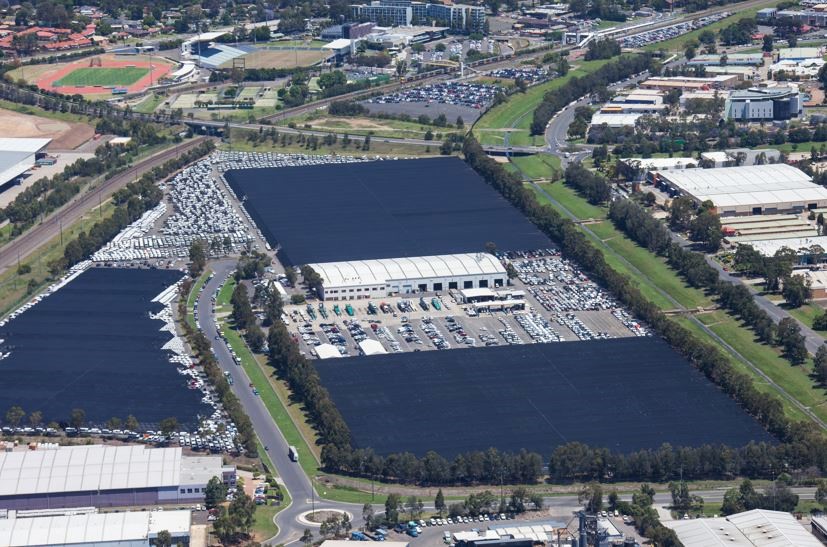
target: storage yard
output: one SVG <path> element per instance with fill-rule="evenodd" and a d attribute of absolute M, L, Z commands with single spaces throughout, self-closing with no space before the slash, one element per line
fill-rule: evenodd
<path fill-rule="evenodd" d="M 513 285 L 490 291 L 484 289 L 450 290 L 442 293 L 379 298 L 374 300 L 336 301 L 304 305 L 286 306 L 290 331 L 307 356 L 323 358 L 419 351 L 602 339 L 648 335 L 648 330 L 634 319 L 612 298 L 571 263 L 551 249 L 529 253 L 515 253 L 510 260 L 520 274 Z"/>
<path fill-rule="evenodd" d="M 453 124 L 458 116 L 462 117 L 465 123 L 470 123 L 476 120 L 493 101 L 495 96 L 503 90 L 500 86 L 472 83 L 445 82 L 403 89 L 395 93 L 370 99 L 361 103 L 373 113 L 384 113 L 396 115 L 406 114 L 414 118 L 424 114 L 433 119 L 443 113 L 449 123 Z"/>
<path fill-rule="evenodd" d="M 753 441 L 772 441 L 771 437 L 733 402 L 659 339 L 650 337 L 637 339 L 604 340 L 570 344 L 543 344 L 473 349 L 461 352 L 417 353 L 322 361 L 316 364 L 322 380 L 348 424 L 357 447 L 371 447 L 379 454 L 409 451 L 421 456 L 431 449 L 450 459 L 461 452 L 494 448 L 508 452 L 520 448 L 547 454 L 557 445 L 577 441 L 627 453 L 643 448 L 656 449 L 664 443 L 681 446 L 723 443 L 738 447 Z"/>
<path fill-rule="evenodd" d="M 0 324 L 0 350 L 5 390 L 0 391 L 0 407 L 7 408 L 17 404 L 29 412 L 41 410 L 44 421 L 68 422 L 72 410 L 78 408 L 85 411 L 87 424 L 101 426 L 112 417 L 125 418 L 132 414 L 148 429 L 154 429 L 159 421 L 174 416 L 186 429 L 197 430 L 199 416 L 206 417 L 213 413 L 202 392 L 192 386 L 188 389 L 188 380 L 175 370 L 189 366 L 189 357 L 181 355 L 183 348 L 172 347 L 176 339 L 170 333 L 171 309 L 153 300 L 181 279 L 180 272 L 158 270 L 90 269 L 15 317 Z"/>
<path fill-rule="evenodd" d="M 280 244 L 279 258 L 288 264 L 296 265 L 320 262 L 423 256 L 484 251 L 486 242 L 494 242 L 499 249 L 520 250 L 549 248 L 550 242 L 527 219 L 509 204 L 458 158 L 435 158 L 419 160 L 379 161 L 362 164 L 328 165 L 255 171 L 231 170 L 225 174 L 227 180 L 274 249 Z"/>

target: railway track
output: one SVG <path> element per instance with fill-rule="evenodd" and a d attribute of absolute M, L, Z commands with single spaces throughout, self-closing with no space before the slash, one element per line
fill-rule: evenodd
<path fill-rule="evenodd" d="M 208 138 L 198 137 L 140 161 L 127 170 L 107 179 L 97 186 L 86 190 L 72 201 L 64 206 L 41 223 L 7 244 L 0 248 L 0 274 L 23 260 L 47 242 L 60 235 L 63 226 L 68 227 L 128 183 L 135 180 L 151 169 L 193 148 Z"/>

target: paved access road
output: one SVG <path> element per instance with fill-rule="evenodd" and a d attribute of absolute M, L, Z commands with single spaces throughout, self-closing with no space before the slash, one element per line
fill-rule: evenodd
<path fill-rule="evenodd" d="M 18 260 L 22 260 L 52 239 L 59 236 L 63 226 L 67 228 L 127 184 L 135 180 L 148 171 L 200 144 L 207 137 L 199 137 L 171 147 L 160 153 L 140 161 L 127 170 L 104 181 L 97 187 L 86 190 L 41 223 L 0 248 L 0 274 L 9 268 L 17 266 Z"/>
<path fill-rule="evenodd" d="M 269 448 L 268 453 L 285 488 L 292 498 L 292 504 L 277 514 L 276 521 L 280 532 L 267 543 L 286 544 L 299 540 L 305 528 L 296 521 L 298 515 L 311 510 L 315 496 L 315 509 L 334 508 L 347 511 L 353 515 L 354 529 L 361 524 L 362 505 L 339 503 L 320 500 L 318 493 L 311 494 L 312 488 L 311 482 L 298 463 L 292 462 L 288 456 L 288 443 L 278 429 L 263 402 L 249 387 L 250 381 L 242 367 L 236 365 L 225 342 L 219 337 L 211 310 L 211 297 L 237 267 L 235 261 L 226 260 L 210 264 L 210 268 L 216 275 L 206 284 L 198 300 L 198 319 L 201 329 L 212 343 L 216 358 L 222 370 L 230 372 L 234 379 L 232 390 L 239 399 L 250 419 L 262 445 Z"/>

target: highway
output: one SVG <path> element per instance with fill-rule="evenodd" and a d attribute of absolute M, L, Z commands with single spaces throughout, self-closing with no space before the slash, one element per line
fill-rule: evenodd
<path fill-rule="evenodd" d="M 128 169 L 104 181 L 94 188 L 88 188 L 41 223 L 0 248 L 0 274 L 12 267 L 17 267 L 18 260 L 23 260 L 47 242 L 60 235 L 62 227 L 68 227 L 108 198 L 118 190 L 140 177 L 146 172 L 183 153 L 203 142 L 207 137 L 199 137 L 174 146 L 138 162 Z"/>

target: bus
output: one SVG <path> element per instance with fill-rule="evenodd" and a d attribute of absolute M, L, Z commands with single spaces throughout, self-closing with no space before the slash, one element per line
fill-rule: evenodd
<path fill-rule="evenodd" d="M 298 454 L 297 449 L 293 446 L 289 446 L 288 453 L 290 460 L 294 462 L 298 462 Z"/>

